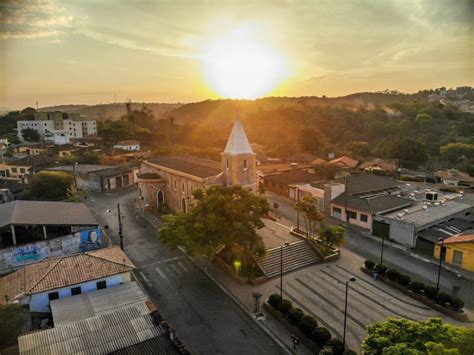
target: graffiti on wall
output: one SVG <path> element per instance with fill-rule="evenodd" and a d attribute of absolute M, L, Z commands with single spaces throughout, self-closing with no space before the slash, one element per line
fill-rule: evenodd
<path fill-rule="evenodd" d="M 99 249 L 101 247 L 102 237 L 101 233 L 101 229 L 97 229 L 89 230 L 85 230 L 77 233 L 80 235 L 81 244 L 80 242 L 80 251 L 83 252 Z"/>
<path fill-rule="evenodd" d="M 14 258 L 17 263 L 31 262 L 39 260 L 41 257 L 41 251 L 39 246 L 35 244 L 29 244 L 27 245 L 16 247 L 13 255 Z"/>

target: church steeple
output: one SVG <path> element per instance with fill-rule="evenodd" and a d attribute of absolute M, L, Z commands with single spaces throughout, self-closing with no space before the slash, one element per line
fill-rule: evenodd
<path fill-rule="evenodd" d="M 222 158 L 222 169 L 225 185 L 240 185 L 243 187 L 256 191 L 256 155 L 253 151 L 250 145 L 239 117 L 237 117 L 224 150 L 221 154 Z"/>

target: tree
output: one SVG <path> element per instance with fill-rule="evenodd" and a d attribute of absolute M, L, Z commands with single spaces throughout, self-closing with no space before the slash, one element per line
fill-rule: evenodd
<path fill-rule="evenodd" d="M 43 200 L 61 200 L 67 198 L 68 190 L 73 183 L 73 177 L 64 172 L 48 171 L 42 171 L 32 176 L 30 183 L 29 198 Z"/>
<path fill-rule="evenodd" d="M 264 226 L 261 217 L 269 211 L 269 205 L 265 199 L 250 192 L 239 186 L 226 187 L 222 186 L 213 186 L 205 190 L 198 190 L 193 191 L 194 205 L 189 212 L 162 216 L 166 224 L 159 231 L 160 240 L 165 244 L 174 248 L 180 246 L 184 247 L 189 254 L 205 254 L 213 257 L 218 248 L 224 247 L 229 263 L 237 260 L 241 263 L 242 269 L 252 270 L 256 262 L 264 255 L 265 249 L 261 238 L 256 231 Z"/>
<path fill-rule="evenodd" d="M 366 329 L 367 335 L 362 345 L 364 353 L 368 355 L 388 354 L 392 355 L 399 354 L 458 354 L 462 355 L 472 354 L 474 350 L 474 328 L 457 327 L 448 323 L 443 323 L 441 318 L 429 318 L 418 322 L 405 319 L 388 318 L 387 320 L 369 325 Z"/>
<path fill-rule="evenodd" d="M 321 141 L 320 135 L 316 130 L 312 129 L 305 129 L 301 131 L 300 136 L 300 142 L 303 150 L 307 152 L 309 152 L 313 154 L 316 154 L 321 151 L 322 146 Z"/>
<path fill-rule="evenodd" d="M 17 338 L 21 333 L 25 322 L 27 318 L 27 313 L 20 305 L 16 304 L 4 304 L 0 306 L 0 350 L 17 344 Z"/>
<path fill-rule="evenodd" d="M 389 149 L 389 154 L 391 158 L 400 159 L 402 163 L 405 163 L 405 165 L 415 167 L 421 164 L 424 164 L 428 159 L 428 155 L 426 150 L 426 146 L 422 143 L 413 140 L 409 138 L 403 138 L 392 143 Z"/>
<path fill-rule="evenodd" d="M 21 129 L 21 134 L 26 141 L 31 142 L 37 142 L 40 140 L 40 136 L 38 132 L 35 130 L 31 128 L 27 128 L 22 130 Z"/>
<path fill-rule="evenodd" d="M 319 236 L 323 244 L 329 248 L 340 246 L 344 243 L 345 237 L 345 231 L 343 227 L 337 226 L 325 225 L 320 228 L 319 232 Z"/>
<path fill-rule="evenodd" d="M 319 225 L 323 220 L 323 216 L 321 212 L 317 209 L 316 204 L 317 201 L 315 197 L 310 195 L 306 195 L 299 201 L 295 205 L 295 209 L 301 213 L 305 224 L 306 232 L 309 238 L 314 238 Z"/>
<path fill-rule="evenodd" d="M 450 162 L 451 163 L 455 163 L 461 160 L 462 156 L 468 159 L 474 159 L 474 144 L 456 143 L 450 143 L 441 147 L 440 146 L 440 150 L 442 158 Z"/>
<path fill-rule="evenodd" d="M 422 113 L 417 115 L 415 121 L 418 123 L 423 124 L 427 124 L 431 123 L 432 119 L 432 116 L 428 114 L 424 113 Z"/>
<path fill-rule="evenodd" d="M 359 158 L 366 159 L 369 155 L 370 157 L 370 146 L 368 142 L 358 141 L 354 142 L 353 142 L 348 145 L 348 149 L 351 151 L 354 156 Z"/>

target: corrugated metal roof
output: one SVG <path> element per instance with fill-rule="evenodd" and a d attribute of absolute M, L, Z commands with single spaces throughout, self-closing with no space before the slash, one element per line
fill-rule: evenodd
<path fill-rule="evenodd" d="M 128 282 L 121 285 L 82 294 L 74 296 L 55 300 L 50 303 L 54 324 L 57 326 L 96 316 L 126 306 L 147 300 L 146 296 L 140 288 L 135 282 Z"/>
<path fill-rule="evenodd" d="M 18 339 L 20 354 L 71 354 L 75 353 L 92 354 L 106 354 L 166 334 L 166 330 L 163 326 L 155 324 L 146 302 L 141 302 L 93 317 L 69 323 L 45 330 L 22 335 Z"/>

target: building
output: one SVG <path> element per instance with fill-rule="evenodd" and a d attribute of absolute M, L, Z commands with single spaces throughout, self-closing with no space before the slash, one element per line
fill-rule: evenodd
<path fill-rule="evenodd" d="M 49 258 L 74 254 L 80 252 L 101 248 L 104 244 L 102 233 L 98 223 L 84 203 L 40 201 L 30 201 L 16 200 L 0 205 L 0 273 L 4 273 L 24 265 Z"/>
<path fill-rule="evenodd" d="M 8 190 L 11 194 L 13 198 L 13 200 L 18 199 L 20 198 L 22 193 L 24 192 L 27 187 L 27 185 L 19 182 L 18 180 L 9 178 L 0 178 L 0 191 L 3 190 Z M 4 201 L 3 203 L 8 202 L 10 201 Z M 0 197 L 0 203 L 2 203 L 1 199 Z"/>
<path fill-rule="evenodd" d="M 434 173 L 436 177 L 440 179 L 443 184 L 451 186 L 457 186 L 474 188 L 474 177 L 471 177 L 469 174 L 461 172 L 455 169 L 448 169 L 450 170 L 438 171 Z"/>
<path fill-rule="evenodd" d="M 325 164 L 332 165 L 339 167 L 344 170 L 352 170 L 356 168 L 359 163 L 360 162 L 347 156 L 343 156 L 338 158 L 330 160 Z"/>
<path fill-rule="evenodd" d="M 131 281 L 131 273 L 135 268 L 133 264 L 118 246 L 93 251 L 45 260 L 27 265 L 16 271 L 0 278 L 0 292 L 2 296 L 0 304 L 17 302 L 22 305 L 27 306 L 30 312 L 39 313 L 51 313 L 50 302 L 54 300 L 115 286 Z"/>
<path fill-rule="evenodd" d="M 434 257 L 439 260 L 441 251 L 442 261 L 446 264 L 454 266 L 454 267 L 469 271 L 474 272 L 474 228 L 463 233 L 452 236 L 443 240 L 443 244 L 440 242 L 437 243 L 434 251 Z"/>
<path fill-rule="evenodd" d="M 57 111 L 53 112 L 36 112 L 34 120 L 20 121 L 17 122 L 18 136 L 20 140 L 25 141 L 21 132 L 25 129 L 32 129 L 38 132 L 41 140 L 54 138 L 54 132 L 59 135 L 57 139 L 61 140 L 60 135 L 64 133 L 68 136 L 68 139 L 80 139 L 88 135 L 97 133 L 96 121 L 92 120 L 84 120 L 77 114 L 68 114 Z M 64 136 L 62 140 L 67 140 Z"/>
<path fill-rule="evenodd" d="M 288 158 L 289 163 L 290 162 L 303 163 L 310 163 L 319 158 L 309 153 L 305 152 L 301 153 L 299 153 Z"/>
<path fill-rule="evenodd" d="M 58 145 L 62 145 L 69 144 L 70 142 L 70 137 L 68 131 L 64 130 L 54 130 L 50 131 L 46 131 L 44 137 L 44 141 L 48 142 L 52 142 L 54 144 Z"/>
<path fill-rule="evenodd" d="M 296 196 L 296 192 L 295 184 L 300 184 L 309 183 L 321 180 L 320 176 L 316 174 L 308 172 L 303 170 L 296 169 L 280 173 L 271 175 L 264 177 L 263 187 L 267 190 L 279 194 L 286 197 L 294 198 Z"/>
<path fill-rule="evenodd" d="M 112 192 L 135 184 L 136 182 L 135 176 L 138 169 L 132 167 L 122 166 L 83 164 L 75 164 L 77 165 L 61 166 L 47 169 L 51 171 L 61 171 L 66 172 L 74 176 L 78 188 L 88 191 L 99 192 Z"/>
<path fill-rule="evenodd" d="M 47 168 L 57 164 L 57 157 L 51 155 L 42 154 L 38 155 L 28 155 L 22 158 L 10 159 L 4 163 L 0 163 L 0 171 L 3 176 L 7 178 L 12 178 L 25 183 L 28 182 L 29 177 L 39 171 Z"/>
<path fill-rule="evenodd" d="M 397 169 L 397 163 L 395 160 L 391 160 L 377 158 L 361 163 L 358 167 L 358 169 L 367 172 L 383 175 L 392 175 L 392 176 L 396 173 Z"/>
<path fill-rule="evenodd" d="M 165 204 L 173 210 L 186 212 L 193 202 L 192 191 L 214 185 L 222 185 L 227 186 L 238 185 L 255 192 L 257 188 L 256 179 L 256 159 L 240 121 L 238 119 L 234 124 L 225 148 L 221 155 L 221 162 L 218 162 L 190 156 L 161 156 L 146 160 L 141 164 L 140 173 L 137 179 L 140 190 L 140 195 L 144 200 L 144 204 L 161 209 Z"/>
<path fill-rule="evenodd" d="M 140 142 L 136 140 L 128 140 L 124 141 L 120 141 L 116 143 L 113 147 L 115 149 L 123 150 L 128 151 L 140 151 Z"/>

